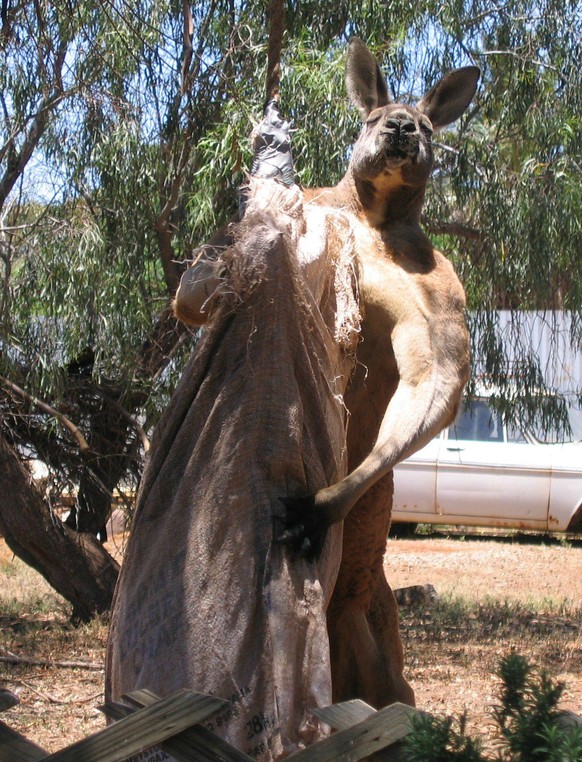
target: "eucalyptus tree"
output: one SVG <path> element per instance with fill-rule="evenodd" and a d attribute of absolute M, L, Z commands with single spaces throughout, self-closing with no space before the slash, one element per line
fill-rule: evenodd
<path fill-rule="evenodd" d="M 78 617 L 108 608 L 116 567 L 93 536 L 103 526 L 115 487 L 137 481 L 147 440 L 196 337 L 174 322 L 168 307 L 185 259 L 237 208 L 237 190 L 251 161 L 248 135 L 262 114 L 267 60 L 267 3 L 256 0 L 203 0 L 194 4 L 154 0 L 8 2 L 2 5 L 0 88 L 0 255 L 2 270 L 0 298 L 0 402 L 3 426 L 0 466 L 0 527 L 16 551 L 43 572 L 73 603 Z M 436 167 L 424 224 L 454 260 L 466 287 L 485 368 L 501 379 L 508 376 L 503 347 L 495 337 L 494 310 L 499 307 L 580 309 L 581 193 L 581 8 L 574 0 L 508 0 L 503 6 L 490 0 L 394 2 L 286 2 L 286 32 L 282 63 L 281 107 L 294 124 L 293 142 L 297 179 L 307 185 L 332 185 L 342 176 L 359 117 L 348 109 L 343 83 L 345 46 L 350 36 L 358 33 L 382 60 L 393 94 L 401 100 L 423 93 L 447 69 L 476 62 L 483 71 L 478 99 L 456 129 L 439 136 Z M 53 573 L 72 552 L 88 572 L 79 590 L 68 591 Z M 45 463 L 49 474 L 41 495 L 22 469 L 18 480 L 12 467 L 33 455 Z M 76 497 L 65 526 L 56 511 L 66 490 Z M 15 521 L 14 490 L 25 499 L 26 529 Z M 49 541 L 64 534 L 71 540 L 67 552 Z M 44 540 L 31 542 L 36 527 Z M 528 384 L 537 383 L 539 374 L 531 372 Z"/>
<path fill-rule="evenodd" d="M 222 38 L 212 58 L 200 45 L 211 43 L 216 3 L 201 7 L 195 19 L 204 33 L 188 71 L 180 78 L 185 25 L 182 10 L 165 3 L 38 3 L 3 4 L 2 56 L 3 172 L 1 184 L 3 288 L 2 311 L 3 450 L 1 526 L 11 547 L 50 579 L 73 604 L 75 615 L 82 618 L 108 607 L 115 580 L 115 563 L 92 536 L 105 519 L 114 486 L 140 460 L 139 446 L 146 438 L 134 417 L 138 408 L 145 410 L 151 393 L 181 335 L 169 318 L 168 301 L 178 276 L 171 242 L 179 213 L 177 195 L 200 130 L 209 119 L 217 119 L 223 91 L 220 69 L 230 56 Z M 15 468 L 17 455 L 39 457 L 50 469 L 45 500 L 22 469 Z M 53 510 L 66 486 L 76 497 L 67 528 Z M 74 589 L 55 578 L 54 568 L 70 573 L 72 556 L 85 568 Z M 82 530 L 83 542 L 77 541 L 75 530 Z M 25 499 L 13 501 L 14 491 Z"/>

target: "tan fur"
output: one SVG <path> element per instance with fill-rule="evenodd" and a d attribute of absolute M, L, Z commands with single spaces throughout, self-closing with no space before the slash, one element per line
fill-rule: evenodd
<path fill-rule="evenodd" d="M 432 246 L 419 224 L 426 182 L 432 165 L 431 132 L 457 119 L 468 105 L 476 87 L 478 70 L 472 66 L 447 75 L 414 107 L 389 103 L 381 74 L 367 50 L 358 39 L 351 44 L 348 59 L 348 90 L 366 123 L 355 146 L 347 174 L 336 188 L 311 191 L 305 194 L 308 201 L 334 207 L 351 216 L 359 263 L 360 304 L 363 316 L 362 339 L 357 351 L 358 366 L 344 399 L 351 414 L 348 430 L 349 475 L 342 481 L 289 506 L 292 524 L 303 530 L 303 547 L 316 540 L 322 526 L 344 518 L 344 546 L 341 568 L 328 613 L 334 701 L 360 697 L 377 707 L 398 700 L 414 704 L 413 692 L 403 677 L 403 658 L 396 602 L 384 576 L 383 559 L 390 520 L 393 465 L 424 445 L 454 418 L 469 371 L 469 342 L 464 318 L 465 294 L 448 260 Z M 300 510 L 309 508 L 318 519 L 300 518 Z"/>
<path fill-rule="evenodd" d="M 378 707 L 396 700 L 414 703 L 413 691 L 403 678 L 403 657 L 395 599 L 385 579 L 383 561 L 392 503 L 392 467 L 428 442 L 454 418 L 469 371 L 469 343 L 464 317 L 464 291 L 448 260 L 432 246 L 419 224 L 426 183 L 432 166 L 431 131 L 458 119 L 470 101 L 477 83 L 478 69 L 470 66 L 447 75 L 414 107 L 390 103 L 381 72 L 361 41 L 351 42 L 348 60 L 348 92 L 366 120 L 344 179 L 334 188 L 304 190 L 304 203 L 338 210 L 353 232 L 358 260 L 362 337 L 357 350 L 358 365 L 344 396 L 350 415 L 348 430 L 349 475 L 343 480 L 307 497 L 299 496 L 288 499 L 288 531 L 283 537 L 307 554 L 330 524 L 344 520 L 344 547 L 341 568 L 328 615 L 335 701 L 358 697 Z"/>
<path fill-rule="evenodd" d="M 414 240 L 418 234 L 413 227 L 410 242 L 405 236 L 396 251 L 388 236 L 370 224 L 363 210 L 351 211 L 360 266 L 360 305 L 363 315 L 362 338 L 357 351 L 358 366 L 344 397 L 350 414 L 348 429 L 349 477 L 325 491 L 325 498 L 363 493 L 344 518 L 344 547 L 339 576 L 328 613 L 334 702 L 358 697 L 377 707 L 396 701 L 414 704 L 413 692 L 403 676 L 403 653 L 399 634 L 397 605 L 386 580 L 383 564 L 392 500 L 392 466 L 429 440 L 454 418 L 469 371 L 468 338 L 464 318 L 464 292 L 449 262 L 431 247 L 424 249 L 420 261 Z M 314 194 L 314 201 L 330 202 L 330 195 Z M 342 191 L 340 187 L 338 195 L 343 209 Z"/>

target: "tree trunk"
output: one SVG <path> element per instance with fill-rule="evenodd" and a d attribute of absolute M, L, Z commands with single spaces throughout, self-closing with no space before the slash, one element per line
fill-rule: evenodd
<path fill-rule="evenodd" d="M 113 390 L 112 396 L 95 395 L 86 431 L 91 450 L 84 458 L 84 468 L 79 479 L 78 498 L 65 522 L 67 526 L 78 532 L 98 535 L 103 542 L 106 538 L 105 526 L 110 514 L 113 492 L 120 480 L 130 468 L 131 455 L 128 449 L 132 434 L 128 417 L 120 415 L 120 406 L 115 399 Z"/>
<path fill-rule="evenodd" d="M 89 419 L 88 427 L 83 428 L 92 449 L 86 456 L 84 472 L 79 479 L 78 500 L 66 521 L 67 526 L 79 532 L 102 533 L 110 512 L 112 493 L 122 478 L 130 469 L 132 458 L 136 457 L 130 448 L 132 433 L 128 417 L 136 414 L 137 409 L 145 404 L 148 394 L 147 385 L 168 363 L 177 346 L 189 333 L 187 327 L 173 316 L 172 308 L 163 309 L 143 346 L 136 375 L 147 383 L 136 383 L 124 400 L 122 392 L 112 381 L 109 385 L 94 386 L 92 379 L 87 379 L 83 390 L 72 388 L 72 394 L 78 398 L 99 400 L 94 409 L 89 406 L 82 411 Z M 120 415 L 120 409 L 125 410 L 125 416 Z"/>
<path fill-rule="evenodd" d="M 92 616 L 109 610 L 118 573 L 120 568 L 95 537 L 87 534 L 78 534 L 59 521 L 51 512 L 14 451 L 0 432 L 0 530 L 12 551 L 41 574 L 51 586 L 73 605 L 73 620 L 88 621 Z"/>

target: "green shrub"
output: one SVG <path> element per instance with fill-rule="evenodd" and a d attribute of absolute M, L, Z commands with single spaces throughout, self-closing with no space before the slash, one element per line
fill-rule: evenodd
<path fill-rule="evenodd" d="M 496 730 L 495 748 L 488 755 L 481 740 L 470 737 L 466 732 L 466 714 L 457 719 L 449 717 L 441 718 L 423 714 L 415 715 L 412 721 L 413 729 L 404 742 L 405 758 L 410 762 L 487 762 L 495 760 L 499 762 L 582 762 L 582 725 L 569 727 L 559 722 L 560 712 L 558 705 L 565 686 L 553 680 L 546 671 L 535 671 L 522 656 L 511 654 L 501 660 L 498 672 L 501 682 L 499 692 L 500 704 L 492 709 Z"/>

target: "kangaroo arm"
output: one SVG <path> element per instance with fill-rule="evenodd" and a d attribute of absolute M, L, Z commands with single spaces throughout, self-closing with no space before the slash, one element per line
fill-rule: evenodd
<path fill-rule="evenodd" d="M 454 417 L 466 378 L 467 358 L 451 356 L 445 347 L 438 344 L 447 337 L 436 334 L 428 318 L 423 317 L 397 326 L 392 336 L 393 347 L 400 375 L 399 383 L 383 417 L 376 442 L 371 452 L 357 468 L 343 480 L 316 494 L 316 505 L 321 501 L 331 522 L 343 520 L 360 497 L 378 480 L 393 469 L 395 465 L 425 445 L 445 427 Z"/>
<path fill-rule="evenodd" d="M 423 446 L 453 420 L 468 374 L 469 362 L 467 334 L 461 309 L 433 316 L 420 308 L 417 312 L 408 305 L 406 318 L 397 323 L 392 333 L 391 339 L 400 377 L 399 383 L 383 417 L 376 442 L 371 452 L 357 468 L 344 479 L 305 498 L 282 498 L 286 508 L 286 530 L 280 538 L 308 558 L 316 558 L 322 545 L 326 529 L 330 524 L 343 520 L 361 496 L 377 481 L 391 470 L 399 462 Z"/>

